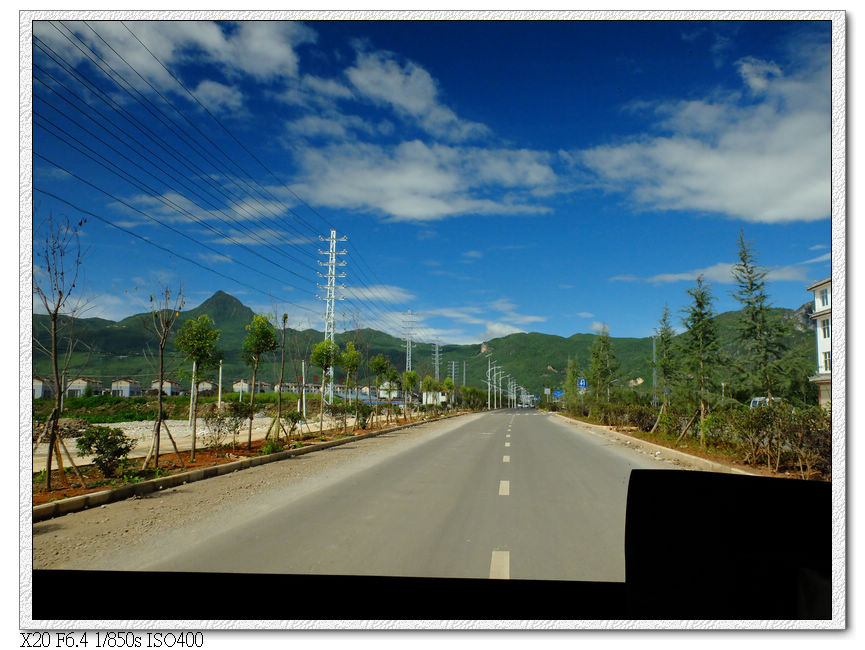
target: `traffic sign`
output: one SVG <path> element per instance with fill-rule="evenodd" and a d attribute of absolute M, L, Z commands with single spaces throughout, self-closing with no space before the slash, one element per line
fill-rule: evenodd
<path fill-rule="evenodd" d="M 578 387 L 583 388 L 587 388 L 587 380 L 584 378 L 579 378 L 577 384 Z"/>
<path fill-rule="evenodd" d="M 559 398 L 563 396 L 563 391 L 554 391 L 553 395 L 555 396 L 553 397 Z"/>

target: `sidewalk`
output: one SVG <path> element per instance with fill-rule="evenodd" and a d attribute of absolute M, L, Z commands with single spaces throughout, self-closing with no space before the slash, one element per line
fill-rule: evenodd
<path fill-rule="evenodd" d="M 105 426 L 122 429 L 125 434 L 136 441 L 135 448 L 128 454 L 130 459 L 146 457 L 151 447 L 154 421 L 109 423 L 95 426 Z M 182 420 L 166 420 L 165 422 L 180 451 L 190 450 L 192 446 L 192 426 L 188 419 Z M 33 473 L 46 469 L 48 447 L 47 440 L 43 440 L 33 455 L 32 462 Z M 272 417 L 256 417 L 253 421 L 252 440 L 264 439 L 272 422 Z M 63 440 L 76 465 L 85 465 L 92 463 L 92 456 L 82 455 L 77 450 L 74 438 L 64 438 Z M 197 418 L 197 426 L 196 449 L 202 448 L 208 432 L 203 418 Z M 170 439 L 163 428 L 160 438 L 160 456 L 175 453 Z M 299 425 L 305 434 L 311 433 L 318 434 L 319 420 L 310 419 Z M 241 443 L 248 439 L 248 419 L 240 428 L 237 438 Z M 341 426 L 341 419 L 325 418 L 324 430 Z M 68 466 L 68 460 L 61 447 L 64 466 Z M 347 425 L 350 430 L 353 425 L 353 418 L 347 418 Z M 52 463 L 52 467 L 57 468 L 56 457 Z"/>

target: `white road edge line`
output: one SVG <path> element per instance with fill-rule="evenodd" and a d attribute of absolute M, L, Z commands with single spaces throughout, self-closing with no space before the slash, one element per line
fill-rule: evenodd
<path fill-rule="evenodd" d="M 499 496 L 509 496 L 509 480 L 501 480 L 499 488 Z"/>
<path fill-rule="evenodd" d="M 509 579 L 509 551 L 492 551 L 489 579 Z"/>

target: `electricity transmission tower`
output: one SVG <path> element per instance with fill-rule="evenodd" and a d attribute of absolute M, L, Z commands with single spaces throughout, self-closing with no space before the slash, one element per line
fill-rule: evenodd
<path fill-rule="evenodd" d="M 412 345 L 412 339 L 414 332 L 414 324 L 416 323 L 417 317 L 413 315 L 410 309 L 409 309 L 405 318 L 405 323 L 404 328 L 406 344 L 406 372 L 411 371 L 412 369 L 411 353 Z"/>
<path fill-rule="evenodd" d="M 437 341 L 433 343 L 433 361 L 434 367 L 435 381 L 438 382 L 440 378 L 439 372 L 440 360 L 440 353 L 439 342 Z"/>
<path fill-rule="evenodd" d="M 346 254 L 346 250 L 336 250 L 337 242 L 347 241 L 347 237 L 336 238 L 336 229 L 331 229 L 329 239 L 319 235 L 320 241 L 329 241 L 329 247 L 327 251 L 319 250 L 319 254 L 328 256 L 326 262 L 318 261 L 319 266 L 327 267 L 327 274 L 318 272 L 319 277 L 327 278 L 327 285 L 316 284 L 319 288 L 326 290 L 326 296 L 316 296 L 319 300 L 326 300 L 325 323 L 325 339 L 335 343 L 336 316 L 334 304 L 336 300 L 343 300 L 344 297 L 336 297 L 336 287 L 345 288 L 344 284 L 336 285 L 336 279 L 346 277 L 345 272 L 337 273 L 335 267 L 347 265 L 345 261 L 337 261 L 337 256 Z M 333 404 L 333 387 L 334 369 L 332 364 L 328 370 L 329 382 L 326 398 L 329 404 Z"/>

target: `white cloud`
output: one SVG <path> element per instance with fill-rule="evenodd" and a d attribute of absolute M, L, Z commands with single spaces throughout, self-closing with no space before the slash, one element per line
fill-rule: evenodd
<path fill-rule="evenodd" d="M 367 287 L 348 287 L 339 290 L 338 295 L 351 300 L 369 301 L 389 303 L 405 303 L 415 298 L 415 295 L 400 287 L 385 285 L 375 285 Z"/>
<path fill-rule="evenodd" d="M 791 66 L 784 70 L 774 63 L 750 58 L 739 60 L 738 68 L 743 84 L 740 91 L 707 99 L 641 105 L 652 109 L 657 135 L 645 135 L 626 143 L 597 146 L 576 155 L 602 186 L 625 192 L 636 204 L 651 209 L 708 212 L 752 222 L 777 223 L 828 219 L 830 206 L 830 118 L 828 65 L 813 65 L 813 59 L 820 61 L 821 51 L 802 47 L 802 59 L 812 58 L 812 64 L 800 71 Z"/>
<path fill-rule="evenodd" d="M 411 119 L 431 135 L 458 141 L 485 135 L 489 130 L 484 125 L 461 119 L 450 109 L 439 102 L 437 84 L 428 72 L 413 62 L 399 63 L 394 55 L 384 52 L 359 52 L 354 66 L 346 70 L 346 75 L 359 93 L 378 103 L 388 105 L 404 118 Z"/>
<path fill-rule="evenodd" d="M 831 260 L 831 253 L 827 253 L 808 260 L 802 263 L 805 264 L 819 263 Z"/>
<path fill-rule="evenodd" d="M 71 36 L 59 22 L 55 22 L 57 29 L 49 21 L 35 21 L 34 34 L 73 65 L 89 62 L 86 55 L 69 40 L 75 41 L 83 49 L 91 48 L 141 92 L 152 92 L 148 85 L 129 69 L 132 68 L 159 90 L 175 92 L 180 97 L 187 98 L 185 93 L 162 64 L 179 76 L 177 70 L 183 63 L 205 61 L 216 65 L 224 77 L 231 81 L 245 74 L 259 81 L 283 80 L 297 77 L 299 60 L 295 48 L 302 44 L 316 41 L 316 33 L 304 24 L 284 21 L 243 21 L 220 24 L 210 21 L 128 21 L 129 30 L 120 21 L 62 21 L 77 36 Z M 236 108 L 241 100 L 241 92 L 211 78 L 199 85 L 202 103 L 209 107 Z M 122 52 L 125 63 L 115 52 Z"/>
<path fill-rule="evenodd" d="M 226 255 L 214 253 L 199 253 L 198 256 L 201 259 L 207 262 L 215 264 L 218 263 L 231 263 L 234 261 L 230 255 Z"/>
<path fill-rule="evenodd" d="M 605 333 L 609 334 L 609 327 L 603 322 L 596 321 L 591 324 L 589 329 L 596 334 L 601 335 Z"/>
<path fill-rule="evenodd" d="M 645 278 L 640 278 L 634 275 L 616 276 L 609 280 L 614 281 L 647 282 L 649 283 L 663 284 L 696 280 L 698 276 L 703 276 L 705 283 L 730 284 L 736 283 L 733 274 L 734 263 L 724 263 L 720 262 L 711 266 L 682 272 L 656 274 Z M 807 280 L 806 271 L 804 267 L 796 265 L 767 269 L 766 280 L 771 281 L 780 281 L 803 282 Z"/>
<path fill-rule="evenodd" d="M 495 338 L 499 338 L 516 333 L 523 333 L 525 331 L 507 323 L 495 322 L 488 322 L 482 336 L 482 340 L 487 341 Z"/>
<path fill-rule="evenodd" d="M 587 312 L 579 312 L 576 314 L 578 317 L 585 318 L 593 318 L 595 315 L 593 313 Z"/>
<path fill-rule="evenodd" d="M 210 80 L 203 80 L 192 93 L 212 112 L 217 113 L 222 112 L 237 111 L 243 106 L 243 97 L 241 92 L 235 88 Z"/>
<path fill-rule="evenodd" d="M 817 250 L 822 250 L 827 248 L 827 246 L 825 245 L 817 244 L 819 245 L 810 246 L 808 250 L 816 251 Z"/>
<path fill-rule="evenodd" d="M 514 156 L 507 150 L 486 151 L 472 148 L 456 148 L 443 145 L 431 145 L 418 141 L 408 141 L 392 147 L 363 143 L 348 143 L 305 149 L 300 154 L 302 179 L 297 186 L 302 194 L 320 204 L 335 208 L 364 210 L 377 212 L 394 221 L 428 221 L 461 215 L 492 214 L 535 214 L 549 212 L 548 208 L 538 205 L 530 197 L 528 202 L 520 202 L 519 192 L 554 177 L 535 173 L 540 157 Z M 498 158 L 498 168 L 512 167 L 512 173 L 489 173 L 490 162 Z M 501 198 L 502 189 L 515 190 L 508 197 Z"/>

